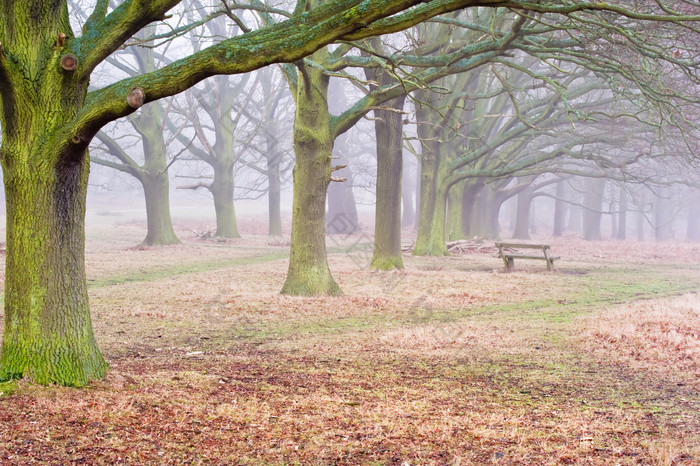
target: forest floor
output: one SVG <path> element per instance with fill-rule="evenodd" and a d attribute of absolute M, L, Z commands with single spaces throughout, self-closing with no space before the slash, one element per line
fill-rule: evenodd
<path fill-rule="evenodd" d="M 336 298 L 279 296 L 287 268 L 288 243 L 259 236 L 221 242 L 181 231 L 182 246 L 133 249 L 145 232 L 132 224 L 92 230 L 88 238 L 87 263 L 95 337 L 112 367 L 106 378 L 81 389 L 37 386 L 25 380 L 0 384 L 0 464 L 432 464 L 700 464 L 700 295 L 700 246 L 682 243 L 584 242 L 572 237 L 551 241 L 553 254 L 562 257 L 555 272 L 548 272 L 542 261 L 516 261 L 516 270 L 505 272 L 491 245 L 441 259 L 406 256 L 404 272 L 368 272 L 369 237 L 329 237 L 329 264 L 345 295 Z"/>

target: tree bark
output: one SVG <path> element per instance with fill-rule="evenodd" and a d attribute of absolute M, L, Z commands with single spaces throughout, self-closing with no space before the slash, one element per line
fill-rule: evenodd
<path fill-rule="evenodd" d="M 402 190 L 403 157 L 402 136 L 403 125 L 401 112 L 405 99 L 405 95 L 383 104 L 396 111 L 384 110 L 375 110 L 375 130 L 377 150 L 377 171 L 374 249 L 370 268 L 380 270 L 403 269 L 403 263 L 401 247 L 401 212 Z"/>
<path fill-rule="evenodd" d="M 215 158 L 212 165 L 214 172 L 214 179 L 210 189 L 214 199 L 217 226 L 216 236 L 227 238 L 239 238 L 234 202 L 235 174 L 234 166 L 237 160 L 234 150 L 234 137 L 235 127 L 231 113 L 233 106 L 234 97 L 230 89 L 228 76 L 219 76 L 215 78 L 214 84 L 218 98 L 210 113 L 215 123 L 215 131 L 216 141 L 213 147 Z"/>
<path fill-rule="evenodd" d="M 224 238 L 240 238 L 237 225 L 234 202 L 234 176 L 233 163 L 224 157 L 218 158 L 214 166 L 214 180 L 211 185 L 210 189 L 214 201 L 216 217 L 216 236 Z"/>
<path fill-rule="evenodd" d="M 419 220 L 416 243 L 413 254 L 419 256 L 443 256 L 448 254 L 445 242 L 445 226 L 446 190 L 443 181 L 446 170 L 445 164 L 441 164 L 438 144 L 431 142 L 424 142 L 421 164 L 421 184 Z"/>
<path fill-rule="evenodd" d="M 418 136 L 422 142 L 422 148 L 420 162 L 420 197 L 417 236 L 413 254 L 419 256 L 440 256 L 449 255 L 445 242 L 445 227 L 447 195 L 447 189 L 444 182 L 448 174 L 448 163 L 443 157 L 441 152 L 443 148 L 435 138 L 440 132 L 441 118 L 437 113 L 423 105 L 417 112 L 418 128 Z M 420 91 L 417 98 L 423 102 L 436 97 Z"/>
<path fill-rule="evenodd" d="M 299 64 L 294 131 L 294 143 L 296 162 L 293 172 L 294 194 L 289 266 L 286 281 L 280 293 L 295 295 L 338 295 L 342 293 L 331 275 L 327 262 L 327 256 L 325 240 L 325 212 L 326 194 L 331 174 L 331 157 L 333 141 L 330 131 L 330 116 L 327 99 L 329 77 L 317 68 Z M 311 56 L 311 60 L 321 62 L 327 55 L 327 49 L 321 49 Z"/>
<path fill-rule="evenodd" d="M 138 169 L 139 174 L 138 178 L 143 187 L 146 205 L 147 217 L 147 234 L 142 244 L 145 246 L 179 244 L 180 243 L 174 231 L 171 219 L 169 199 L 169 185 L 167 153 L 163 136 L 162 123 L 163 119 L 162 110 L 158 103 L 153 103 L 143 107 L 134 124 L 142 137 L 142 145 L 144 152 L 144 165 Z"/>
<path fill-rule="evenodd" d="M 147 174 L 142 175 L 141 180 L 144 191 L 145 197 L 147 217 L 147 234 L 142 244 L 145 246 L 178 244 L 181 243 L 175 234 L 172 224 L 170 212 L 169 195 L 169 181 L 167 173 L 153 175 Z"/>
<path fill-rule="evenodd" d="M 33 177 L 28 176 L 30 171 L 27 161 L 37 156 L 21 150 L 22 145 L 9 130 L 3 133 L 3 168 L 7 201 L 7 244 L 5 296 L 5 325 L 0 362 L 0 380 L 25 377 L 41 384 L 54 383 L 69 386 L 82 386 L 103 376 L 107 366 L 94 340 L 88 302 L 84 263 L 84 221 L 89 163 L 87 153 L 61 154 L 63 158 L 70 155 L 70 160 L 44 165 L 39 176 L 39 165 L 32 166 Z"/>
<path fill-rule="evenodd" d="M 465 237 L 462 227 L 462 217 L 463 213 L 462 200 L 464 181 L 457 183 L 451 187 L 447 194 L 446 223 L 445 229 L 446 241 L 453 241 L 466 238 Z"/>
<path fill-rule="evenodd" d="M 66 126 L 83 106 L 89 80 L 75 79 L 58 64 L 62 53 L 55 49 L 57 31 L 71 32 L 67 9 L 54 2 L 36 2 L 23 10 L 19 4 L 3 14 L 14 15 L 4 22 L 6 36 L 2 45 L 8 54 L 0 54 L 0 61 L 12 55 L 12 63 L 0 63 L 0 123 L 3 131 L 0 153 L 6 197 L 7 231 L 4 330 L 0 359 L 0 380 L 26 377 L 38 383 L 82 386 L 103 376 L 107 367 L 94 339 L 89 311 L 84 262 L 85 233 L 84 226 L 87 187 L 89 171 L 88 141 L 66 130 Z"/>

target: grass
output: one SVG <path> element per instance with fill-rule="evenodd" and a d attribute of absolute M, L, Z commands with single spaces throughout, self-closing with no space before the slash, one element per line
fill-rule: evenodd
<path fill-rule="evenodd" d="M 370 272 L 360 267 L 358 258 L 336 249 L 328 261 L 346 295 L 332 298 L 278 296 L 286 271 L 285 251 L 256 238 L 217 245 L 189 240 L 184 246 L 136 251 L 94 238 L 87 255 L 95 333 L 112 369 L 106 378 L 82 390 L 36 386 L 24 380 L 0 385 L 0 463 L 277 464 L 493 464 L 696 464 L 700 459 L 699 370 L 700 278 L 694 246 L 674 245 L 689 262 L 663 255 L 670 248 L 635 247 L 629 258 L 581 243 L 557 244 L 561 268 L 553 274 L 526 263 L 513 273 L 502 273 L 499 260 L 486 253 L 436 259 L 405 257 L 404 272 Z M 653 259 L 645 261 L 639 250 L 646 250 Z"/>

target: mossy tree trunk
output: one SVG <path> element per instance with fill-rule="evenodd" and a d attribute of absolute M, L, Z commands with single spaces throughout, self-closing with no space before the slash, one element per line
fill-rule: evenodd
<path fill-rule="evenodd" d="M 216 217 L 216 236 L 224 238 L 239 238 L 240 236 L 238 232 L 236 218 L 234 202 L 234 175 L 233 164 L 229 164 L 226 160 L 221 161 L 217 160 L 214 173 L 214 180 L 210 187 L 214 202 Z"/>
<path fill-rule="evenodd" d="M 447 193 L 446 226 L 446 240 L 451 241 L 459 240 L 465 238 L 464 232 L 462 228 L 463 199 L 462 195 L 464 182 L 463 180 L 454 185 Z"/>
<path fill-rule="evenodd" d="M 447 198 L 447 188 L 444 182 L 448 174 L 448 162 L 443 159 L 442 147 L 438 141 L 441 127 L 441 117 L 428 106 L 424 106 L 417 111 L 418 127 L 418 136 L 422 142 L 421 162 L 419 219 L 416 243 L 413 254 L 419 256 L 441 256 L 449 254 L 445 243 L 445 214 Z M 430 97 L 425 93 L 421 92 L 417 94 L 419 100 L 425 100 Z M 437 106 L 437 102 L 430 103 Z M 429 98 L 435 99 L 434 95 Z"/>
<path fill-rule="evenodd" d="M 404 269 L 401 247 L 402 202 L 411 201 L 402 197 L 403 157 L 403 108 L 407 95 L 403 94 L 382 104 L 381 108 L 374 109 L 374 123 L 377 164 L 374 243 L 370 269 L 381 270 Z M 370 90 L 375 91 L 380 87 L 389 86 L 395 83 L 395 77 L 382 68 L 365 68 L 365 75 L 370 82 Z M 382 41 L 374 37 L 371 41 L 371 46 L 381 54 L 384 50 Z"/>
<path fill-rule="evenodd" d="M 102 132 L 98 136 L 108 151 L 119 162 L 93 157 L 92 162 L 115 169 L 133 176 L 141 183 L 144 193 L 147 216 L 147 233 L 142 246 L 167 245 L 180 243 L 173 229 L 170 210 L 168 163 L 164 134 L 165 114 L 160 104 L 155 102 L 142 107 L 139 113 L 132 116 L 128 121 L 141 137 L 141 144 L 145 161 L 140 165 L 124 151 L 117 141 Z M 134 57 L 138 69 L 130 70 L 132 75 L 154 71 L 157 69 L 152 40 L 146 39 L 156 31 L 155 26 L 150 26 L 137 34 L 138 39 L 145 40 L 145 47 L 132 47 L 128 49 Z"/>
<path fill-rule="evenodd" d="M 449 254 L 445 243 L 446 187 L 443 181 L 447 173 L 446 164 L 440 161 L 440 148 L 435 144 L 428 143 L 423 145 L 424 150 L 422 154 L 421 175 L 421 200 L 419 212 L 419 222 L 416 243 L 413 254 L 420 256 L 441 256 Z"/>
<path fill-rule="evenodd" d="M 142 244 L 144 246 L 153 246 L 179 244 L 180 242 L 175 233 L 173 227 L 170 213 L 169 188 L 169 181 L 167 173 L 146 173 L 142 175 L 142 185 L 144 190 L 147 216 L 147 234 Z"/>
<path fill-rule="evenodd" d="M 384 106 L 394 110 L 375 110 L 375 129 L 377 152 L 377 171 L 374 249 L 370 268 L 380 270 L 403 269 L 403 263 L 401 247 L 401 221 L 403 157 L 402 136 L 403 125 L 402 114 L 405 96 L 401 96 L 384 104 Z"/>
<path fill-rule="evenodd" d="M 295 295 L 337 295 L 342 293 L 331 275 L 327 262 L 327 254 L 325 240 L 325 220 L 326 194 L 331 175 L 331 155 L 333 143 L 330 126 L 330 116 L 327 99 L 329 78 L 318 68 L 298 63 L 298 81 L 296 85 L 296 110 L 293 135 L 296 163 L 293 172 L 294 193 L 289 268 L 281 293 Z M 311 55 L 311 60 L 321 63 L 326 57 L 328 53 L 324 48 Z"/>
<path fill-rule="evenodd" d="M 147 235 L 143 242 L 144 246 L 180 244 L 173 228 L 170 211 L 169 186 L 167 152 L 164 141 L 162 121 L 164 117 L 162 109 L 158 103 L 153 103 L 142 107 L 135 128 L 142 134 L 142 144 L 144 151 L 144 164 L 140 169 L 140 174 L 138 178 L 142 185 L 145 197 L 147 216 Z"/>
<path fill-rule="evenodd" d="M 81 386 L 104 375 L 107 366 L 94 340 L 89 310 L 84 263 L 84 222 L 89 165 L 86 141 L 63 130 L 83 105 L 88 85 L 88 79 L 78 79 L 59 65 L 63 52 L 56 42 L 56 31 L 70 31 L 67 9 L 58 2 L 34 3 L 31 9 L 21 2 L 5 3 L 3 15 L 13 15 L 13 21 L 4 23 L 0 73 L 2 143 L 0 154 L 4 177 L 7 215 L 7 241 L 4 330 L 0 360 L 0 380 L 26 377 L 39 383 Z"/>
<path fill-rule="evenodd" d="M 233 107 L 234 93 L 229 87 L 229 76 L 219 76 L 213 79 L 216 101 L 210 103 L 207 110 L 214 122 L 216 139 L 213 149 L 211 165 L 214 171 L 214 179 L 210 188 L 214 200 L 216 216 L 216 236 L 227 238 L 239 238 L 234 202 L 235 176 L 235 165 L 237 158 L 234 152 L 234 133 L 236 128 L 231 112 Z"/>

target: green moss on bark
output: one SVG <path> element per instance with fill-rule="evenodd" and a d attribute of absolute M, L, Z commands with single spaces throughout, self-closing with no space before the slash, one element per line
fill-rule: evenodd
<path fill-rule="evenodd" d="M 319 69 L 300 64 L 300 68 L 296 99 L 297 106 L 294 125 L 294 143 L 296 163 L 293 173 L 294 190 L 292 226 L 290 249 L 290 260 L 286 281 L 280 293 L 295 295 L 339 295 L 341 291 L 331 274 L 327 262 L 327 254 L 325 240 L 325 215 L 326 193 L 331 173 L 331 153 L 333 141 L 330 131 L 330 117 L 327 100 L 328 84 L 329 78 Z M 324 49 L 311 56 L 314 61 L 323 60 L 328 52 Z"/>

